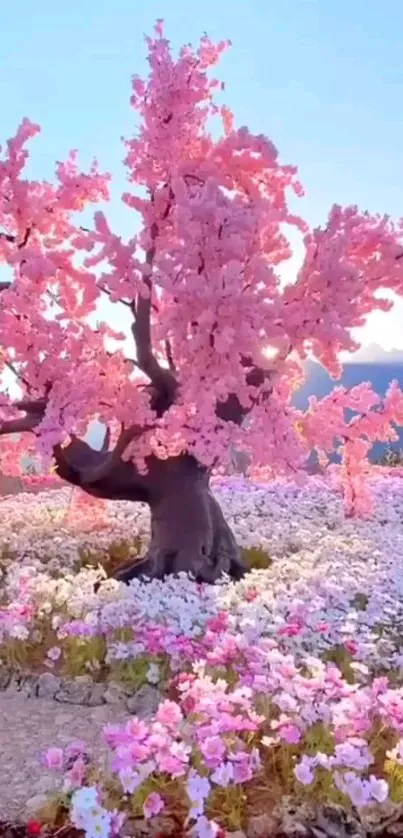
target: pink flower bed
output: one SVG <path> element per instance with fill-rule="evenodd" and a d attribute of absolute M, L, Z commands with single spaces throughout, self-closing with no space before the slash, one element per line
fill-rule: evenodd
<path fill-rule="evenodd" d="M 125 725 L 108 726 L 103 732 L 110 751 L 108 766 L 97 766 L 83 743 L 49 751 L 45 760 L 59 778 L 58 812 L 89 836 L 123 833 L 130 818 L 144 818 L 152 824 L 173 819 L 202 838 L 246 828 L 248 823 L 286 797 L 315 806 L 330 801 L 364 814 L 403 802 L 403 531 L 403 494 L 401 480 L 391 476 L 373 479 L 374 508 L 370 520 L 345 519 L 342 498 L 330 485 L 311 478 L 306 485 L 248 483 L 242 480 L 217 481 L 215 490 L 241 545 L 260 567 L 240 582 L 201 587 L 184 576 L 167 582 L 133 583 L 130 589 L 108 580 L 95 594 L 93 588 L 102 571 L 82 567 L 91 552 L 103 560 L 111 549 L 130 549 L 130 543 L 145 543 L 148 526 L 147 510 L 123 503 L 86 505 L 69 490 L 3 500 L 2 606 L 0 612 L 0 657 L 5 664 L 70 675 L 88 673 L 128 687 L 158 689 L 162 700 L 156 714 L 146 719 L 131 718 Z"/>

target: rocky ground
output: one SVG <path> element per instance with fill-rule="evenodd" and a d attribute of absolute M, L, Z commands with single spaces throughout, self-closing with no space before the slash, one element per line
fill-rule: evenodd
<path fill-rule="evenodd" d="M 3 821 L 20 819 L 25 820 L 32 816 L 49 795 L 54 783 L 54 775 L 48 774 L 43 765 L 42 758 L 47 749 L 56 745 L 62 747 L 73 740 L 86 740 L 93 748 L 95 753 L 103 758 L 101 729 L 109 722 L 123 721 L 129 714 L 123 707 L 119 710 L 113 705 L 90 707 L 62 704 L 50 699 L 36 698 L 29 698 L 22 694 L 7 691 L 0 693 L 0 717 L 1 721 L 0 744 L 1 765 L 0 774 L 0 817 Z"/>

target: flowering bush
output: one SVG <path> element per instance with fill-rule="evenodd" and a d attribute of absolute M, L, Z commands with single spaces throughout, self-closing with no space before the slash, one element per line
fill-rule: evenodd
<path fill-rule="evenodd" d="M 91 673 L 95 679 L 117 681 L 134 691 L 148 683 L 160 690 L 162 700 L 155 716 L 105 728 L 104 734 L 111 754 L 107 770 L 94 763 L 82 742 L 65 749 L 51 748 L 45 763 L 60 776 L 60 793 L 52 805 L 53 817 L 67 819 L 91 836 L 118 833 L 125 817 L 196 827 L 196 835 L 205 836 L 243 828 L 252 816 L 267 812 L 284 796 L 314 804 L 330 801 L 365 811 L 403 801 L 403 738 L 402 545 L 403 485 L 400 479 L 374 472 L 372 487 L 376 505 L 370 521 L 344 519 L 342 497 L 329 482 L 312 478 L 305 485 L 249 483 L 236 479 L 216 481 L 215 490 L 243 549 L 258 566 L 241 582 L 199 586 L 185 576 L 162 583 L 134 581 L 129 588 L 107 579 L 95 594 L 94 582 L 105 574 L 93 562 L 109 561 L 110 554 L 144 550 L 148 525 L 147 510 L 124 503 L 79 505 L 69 489 L 2 500 L 3 528 L 0 627 L 0 656 L 4 666 L 72 675 Z"/>

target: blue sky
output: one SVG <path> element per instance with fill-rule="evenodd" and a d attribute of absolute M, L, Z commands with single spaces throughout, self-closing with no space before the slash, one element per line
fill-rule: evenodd
<path fill-rule="evenodd" d="M 225 102 L 234 110 L 237 124 L 246 124 L 255 132 L 268 134 L 278 147 L 283 161 L 297 164 L 308 195 L 297 207 L 312 225 L 324 222 L 331 203 L 357 203 L 364 209 L 400 216 L 403 212 L 403 53 L 402 49 L 403 7 L 401 0 L 285 0 L 275 3 L 270 0 L 144 0 L 71 0 L 64 4 L 48 0 L 21 0 L 17 6 L 5 3 L 1 13 L 0 60 L 1 142 L 13 133 L 23 115 L 42 124 L 43 134 L 34 142 L 31 175 L 51 177 L 56 159 L 63 159 L 71 148 L 79 148 L 84 164 L 95 155 L 103 169 L 116 174 L 115 199 L 109 212 L 114 224 L 128 234 L 133 218 L 120 208 L 117 198 L 124 185 L 121 136 L 133 133 L 134 115 L 129 105 L 130 76 L 146 71 L 143 33 L 151 31 L 155 18 L 164 17 L 167 33 L 174 46 L 197 39 L 205 31 L 214 38 L 230 38 L 234 44 L 223 60 L 218 73 L 226 82 Z M 365 332 L 365 342 L 375 340 L 386 348 L 403 345 L 402 304 L 393 314 L 374 316 Z"/>

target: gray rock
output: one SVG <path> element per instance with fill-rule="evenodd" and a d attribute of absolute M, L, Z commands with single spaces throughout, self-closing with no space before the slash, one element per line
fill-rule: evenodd
<path fill-rule="evenodd" d="M 80 705 L 86 705 L 90 699 L 91 693 L 93 686 L 93 681 L 91 677 L 86 675 L 82 675 L 72 679 L 67 679 L 62 682 L 60 688 L 54 696 L 56 701 L 62 703 Z"/>
<path fill-rule="evenodd" d="M 54 775 L 43 775 L 37 783 L 35 787 L 37 794 L 47 794 L 48 803 L 49 801 L 49 796 L 51 792 L 55 793 L 55 780 Z"/>
<path fill-rule="evenodd" d="M 370 834 L 376 834 L 376 829 L 367 831 L 359 820 L 353 813 L 348 811 L 341 806 L 334 804 L 325 804 L 321 806 L 316 814 L 314 822 L 310 822 L 310 827 L 313 838 L 363 838 Z"/>
<path fill-rule="evenodd" d="M 107 704 L 118 704 L 125 703 L 128 694 L 124 687 L 119 684 L 111 681 L 104 691 L 104 699 Z"/>
<path fill-rule="evenodd" d="M 28 698 L 36 697 L 37 693 L 37 688 L 38 676 L 29 675 L 22 678 L 20 684 L 19 691 Z"/>
<path fill-rule="evenodd" d="M 278 830 L 278 821 L 273 816 L 266 814 L 253 816 L 249 819 L 247 829 L 247 838 L 265 838 L 268 836 L 275 835 Z"/>
<path fill-rule="evenodd" d="M 56 714 L 54 718 L 55 725 L 58 727 L 63 727 L 72 723 L 75 719 L 75 712 L 67 713 L 69 712 L 61 712 Z"/>
<path fill-rule="evenodd" d="M 21 692 L 23 685 L 23 680 L 21 675 L 13 673 L 9 683 L 7 689 L 9 693 L 14 693 Z"/>
<path fill-rule="evenodd" d="M 0 666 L 0 691 L 4 691 L 5 690 L 9 687 L 11 680 L 11 672 L 4 667 L 4 666 Z"/>
<path fill-rule="evenodd" d="M 25 806 L 25 814 L 27 818 L 29 818 L 37 814 L 41 808 L 45 806 L 48 802 L 49 798 L 46 794 L 42 793 L 38 793 L 28 800 Z"/>
<path fill-rule="evenodd" d="M 86 705 L 90 707 L 97 707 L 105 704 L 106 702 L 104 697 L 105 689 L 105 685 L 101 683 L 93 683 L 88 700 L 87 699 Z"/>
<path fill-rule="evenodd" d="M 142 719 L 149 718 L 155 714 L 163 697 L 159 691 L 155 687 L 148 685 L 144 685 L 133 695 L 126 699 L 126 706 L 129 711 L 130 712 Z"/>
<path fill-rule="evenodd" d="M 45 672 L 40 675 L 37 682 L 37 695 L 42 698 L 53 699 L 60 688 L 61 684 L 61 679 L 56 676 L 50 672 Z"/>

